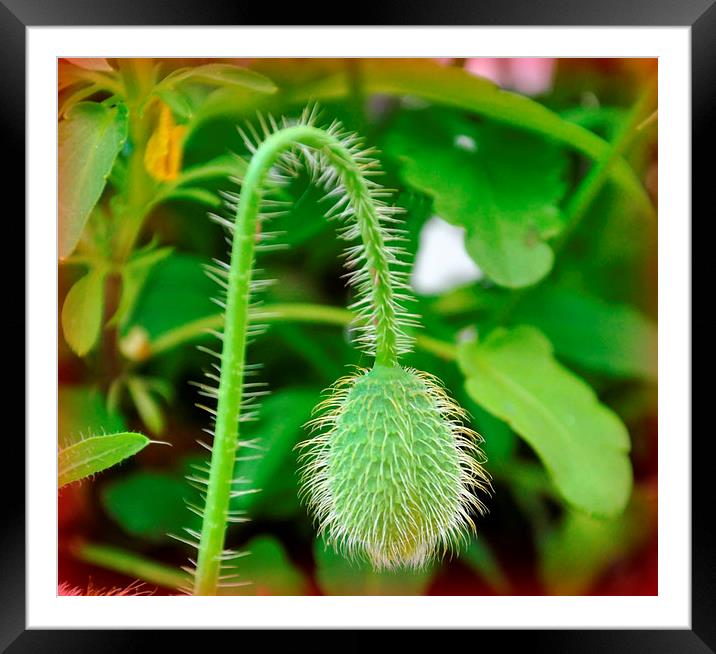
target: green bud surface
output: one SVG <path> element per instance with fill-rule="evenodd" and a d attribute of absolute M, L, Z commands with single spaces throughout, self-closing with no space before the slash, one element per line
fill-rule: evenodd
<path fill-rule="evenodd" d="M 330 397 L 319 406 L 324 412 L 311 423 L 320 433 L 303 444 L 308 461 L 303 468 L 303 493 L 327 540 L 350 555 L 366 555 L 376 569 L 403 567 L 420 567 L 459 542 L 474 528 L 472 514 L 484 512 L 484 506 L 475 494 L 475 490 L 489 490 L 489 478 L 482 466 L 484 459 L 477 445 L 479 436 L 463 425 L 464 413 L 431 375 L 408 368 L 377 365 L 372 369 L 341 380 L 332 389 Z"/>

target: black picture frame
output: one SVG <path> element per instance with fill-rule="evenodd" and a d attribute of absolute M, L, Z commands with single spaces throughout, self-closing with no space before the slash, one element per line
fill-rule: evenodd
<path fill-rule="evenodd" d="M 713 139 L 716 110 L 716 0 L 543 0 L 539 3 L 520 0 L 473 2 L 450 0 L 416 6 L 384 0 L 377 12 L 375 5 L 361 6 L 360 25 L 421 25 L 690 26 L 692 43 L 692 206 L 705 205 L 713 166 L 706 157 Z M 3 172 L 8 189 L 23 188 L 25 152 L 25 48 L 27 26 L 138 25 L 265 25 L 276 18 L 276 11 L 264 6 L 246 7 L 234 2 L 218 1 L 198 3 L 191 0 L 145 0 L 138 6 L 125 0 L 0 0 L 0 76 L 3 92 L 0 102 L 0 126 L 6 161 L 16 162 Z M 713 526 L 711 434 L 709 429 L 692 439 L 692 609 L 691 630 L 595 630 L 485 631 L 478 640 L 480 648 L 515 648 L 523 646 L 554 652 L 716 652 L 716 542 Z M 0 651 L 23 652 L 145 651 L 154 647 L 147 631 L 77 631 L 25 630 L 25 506 L 23 497 L 6 497 L 0 551 Z M 319 25 L 335 21 L 335 10 L 322 11 L 321 3 L 291 8 L 282 2 L 281 19 L 287 23 Z M 6 441 L 18 471 L 25 452 L 16 432 Z M 369 636 L 363 632 L 349 643 L 360 651 Z M 190 647 L 198 634 L 180 632 L 181 644 Z M 162 632 L 162 647 L 171 647 L 172 634 Z M 699 278 L 699 268 L 692 268 L 694 279 Z M 18 479 L 12 487 L 25 487 Z M 25 238 L 18 232 L 16 244 Z M 241 647 L 250 646 L 242 639 Z"/>

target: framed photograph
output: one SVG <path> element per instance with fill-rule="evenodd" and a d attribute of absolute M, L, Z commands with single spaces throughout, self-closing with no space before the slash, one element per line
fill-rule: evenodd
<path fill-rule="evenodd" d="M 714 567 L 705 439 L 691 436 L 691 207 L 708 172 L 690 162 L 705 142 L 714 106 L 716 13 L 711 1 L 657 5 L 635 1 L 615 12 L 584 2 L 455 11 L 436 8 L 400 25 L 390 5 L 372 26 L 264 26 L 264 18 L 215 4 L 209 14 L 194 3 L 145 3 L 141 17 L 110 3 L 64 3 L 61 17 L 47 8 L 4 0 L 0 8 L 7 99 L 1 106 L 6 145 L 25 160 L 27 266 L 25 500 L 6 521 L 0 646 L 12 652 L 110 648 L 104 630 L 123 630 L 110 647 L 132 648 L 146 629 L 480 629 L 502 644 L 540 643 L 557 651 L 716 651 Z M 20 165 L 7 182 L 20 189 Z"/>

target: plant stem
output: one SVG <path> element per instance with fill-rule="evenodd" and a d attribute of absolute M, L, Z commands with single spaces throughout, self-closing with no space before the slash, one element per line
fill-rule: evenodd
<path fill-rule="evenodd" d="M 397 342 L 398 322 L 394 305 L 389 266 L 377 211 L 373 203 L 367 181 L 348 146 L 326 131 L 307 125 L 299 125 L 279 130 L 266 138 L 254 153 L 244 179 L 235 222 L 228 285 L 214 439 L 194 584 L 194 594 L 199 595 L 216 595 L 221 565 L 232 485 L 234 465 L 239 433 L 239 419 L 243 396 L 243 384 L 249 316 L 249 301 L 260 207 L 270 169 L 284 152 L 300 144 L 320 151 L 334 168 L 354 210 L 362 241 L 371 284 L 370 301 L 374 311 L 375 323 L 375 359 L 377 365 L 396 365 L 398 352 Z"/>
<path fill-rule="evenodd" d="M 339 326 L 348 326 L 355 318 L 355 314 L 346 309 L 331 306 L 308 304 L 278 304 L 264 306 L 256 317 L 265 322 L 303 322 L 334 325 Z M 160 336 L 148 345 L 148 357 L 152 357 L 166 352 L 189 341 L 195 340 L 205 334 L 209 330 L 221 329 L 224 323 L 224 317 L 220 314 L 216 314 L 187 323 Z"/>
<path fill-rule="evenodd" d="M 147 209 L 156 191 L 156 185 L 145 169 L 144 160 L 145 149 L 151 132 L 151 112 L 144 111 L 144 105 L 153 88 L 155 82 L 151 60 L 138 59 L 125 62 L 122 72 L 126 101 L 130 112 L 129 135 L 132 148 L 127 167 L 127 176 L 126 195 L 115 243 L 114 260 L 120 263 L 126 261 L 132 252 L 147 213 Z"/>
<path fill-rule="evenodd" d="M 126 189 L 124 193 L 124 207 L 122 213 L 115 222 L 116 230 L 113 236 L 112 259 L 104 264 L 108 269 L 105 287 L 105 313 L 104 322 L 107 326 L 102 335 L 102 354 L 101 365 L 106 387 L 110 387 L 114 379 L 122 374 L 122 365 L 119 352 L 119 332 L 117 326 L 109 323 L 120 305 L 123 289 L 121 275 L 123 264 L 131 254 L 144 217 L 142 207 L 147 205 L 154 191 L 143 164 L 144 147 L 148 136 L 149 126 L 146 117 L 142 116 L 137 107 L 153 85 L 151 65 L 143 60 L 123 62 L 123 72 L 117 93 L 125 97 L 129 108 L 129 127 L 130 139 L 134 147 L 128 161 Z"/>
<path fill-rule="evenodd" d="M 567 224 L 554 246 L 555 252 L 560 251 L 564 246 L 582 220 L 592 202 L 603 187 L 608 178 L 611 167 L 618 161 L 634 141 L 643 128 L 644 120 L 652 114 L 657 98 L 656 78 L 648 82 L 617 133 L 614 140 L 609 149 L 605 154 L 592 168 L 571 197 L 566 208 Z"/>
<path fill-rule="evenodd" d="M 87 563 L 108 569 L 168 589 L 179 589 L 187 586 L 190 582 L 189 575 L 171 567 L 156 562 L 131 552 L 114 547 L 83 542 L 76 542 L 70 548 L 75 557 Z"/>
<path fill-rule="evenodd" d="M 355 322 L 355 314 L 347 309 L 325 305 L 304 303 L 288 303 L 286 304 L 271 304 L 263 306 L 256 318 L 264 322 L 294 322 L 332 325 L 346 327 Z M 185 324 L 160 336 L 148 345 L 144 360 L 163 354 L 179 346 L 202 337 L 208 331 L 221 329 L 224 323 L 223 314 L 215 314 Z M 455 360 L 457 356 L 455 345 L 424 334 L 415 334 L 415 344 L 417 348 L 446 360 Z"/>
<path fill-rule="evenodd" d="M 358 59 L 347 59 L 345 64 L 352 110 L 354 118 L 356 130 L 361 133 L 365 133 L 366 123 L 366 113 L 365 109 L 366 99 L 362 84 L 361 61 Z"/>

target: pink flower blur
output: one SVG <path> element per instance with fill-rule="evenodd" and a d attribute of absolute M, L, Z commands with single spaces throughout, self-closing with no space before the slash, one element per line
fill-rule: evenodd
<path fill-rule="evenodd" d="M 527 95 L 537 95 L 548 91 L 552 85 L 556 60 L 552 58 L 469 58 L 464 65 L 464 69 L 471 73 L 488 79 L 506 89 L 514 90 Z M 438 62 L 447 65 L 451 63 L 453 59 L 437 59 Z"/>

